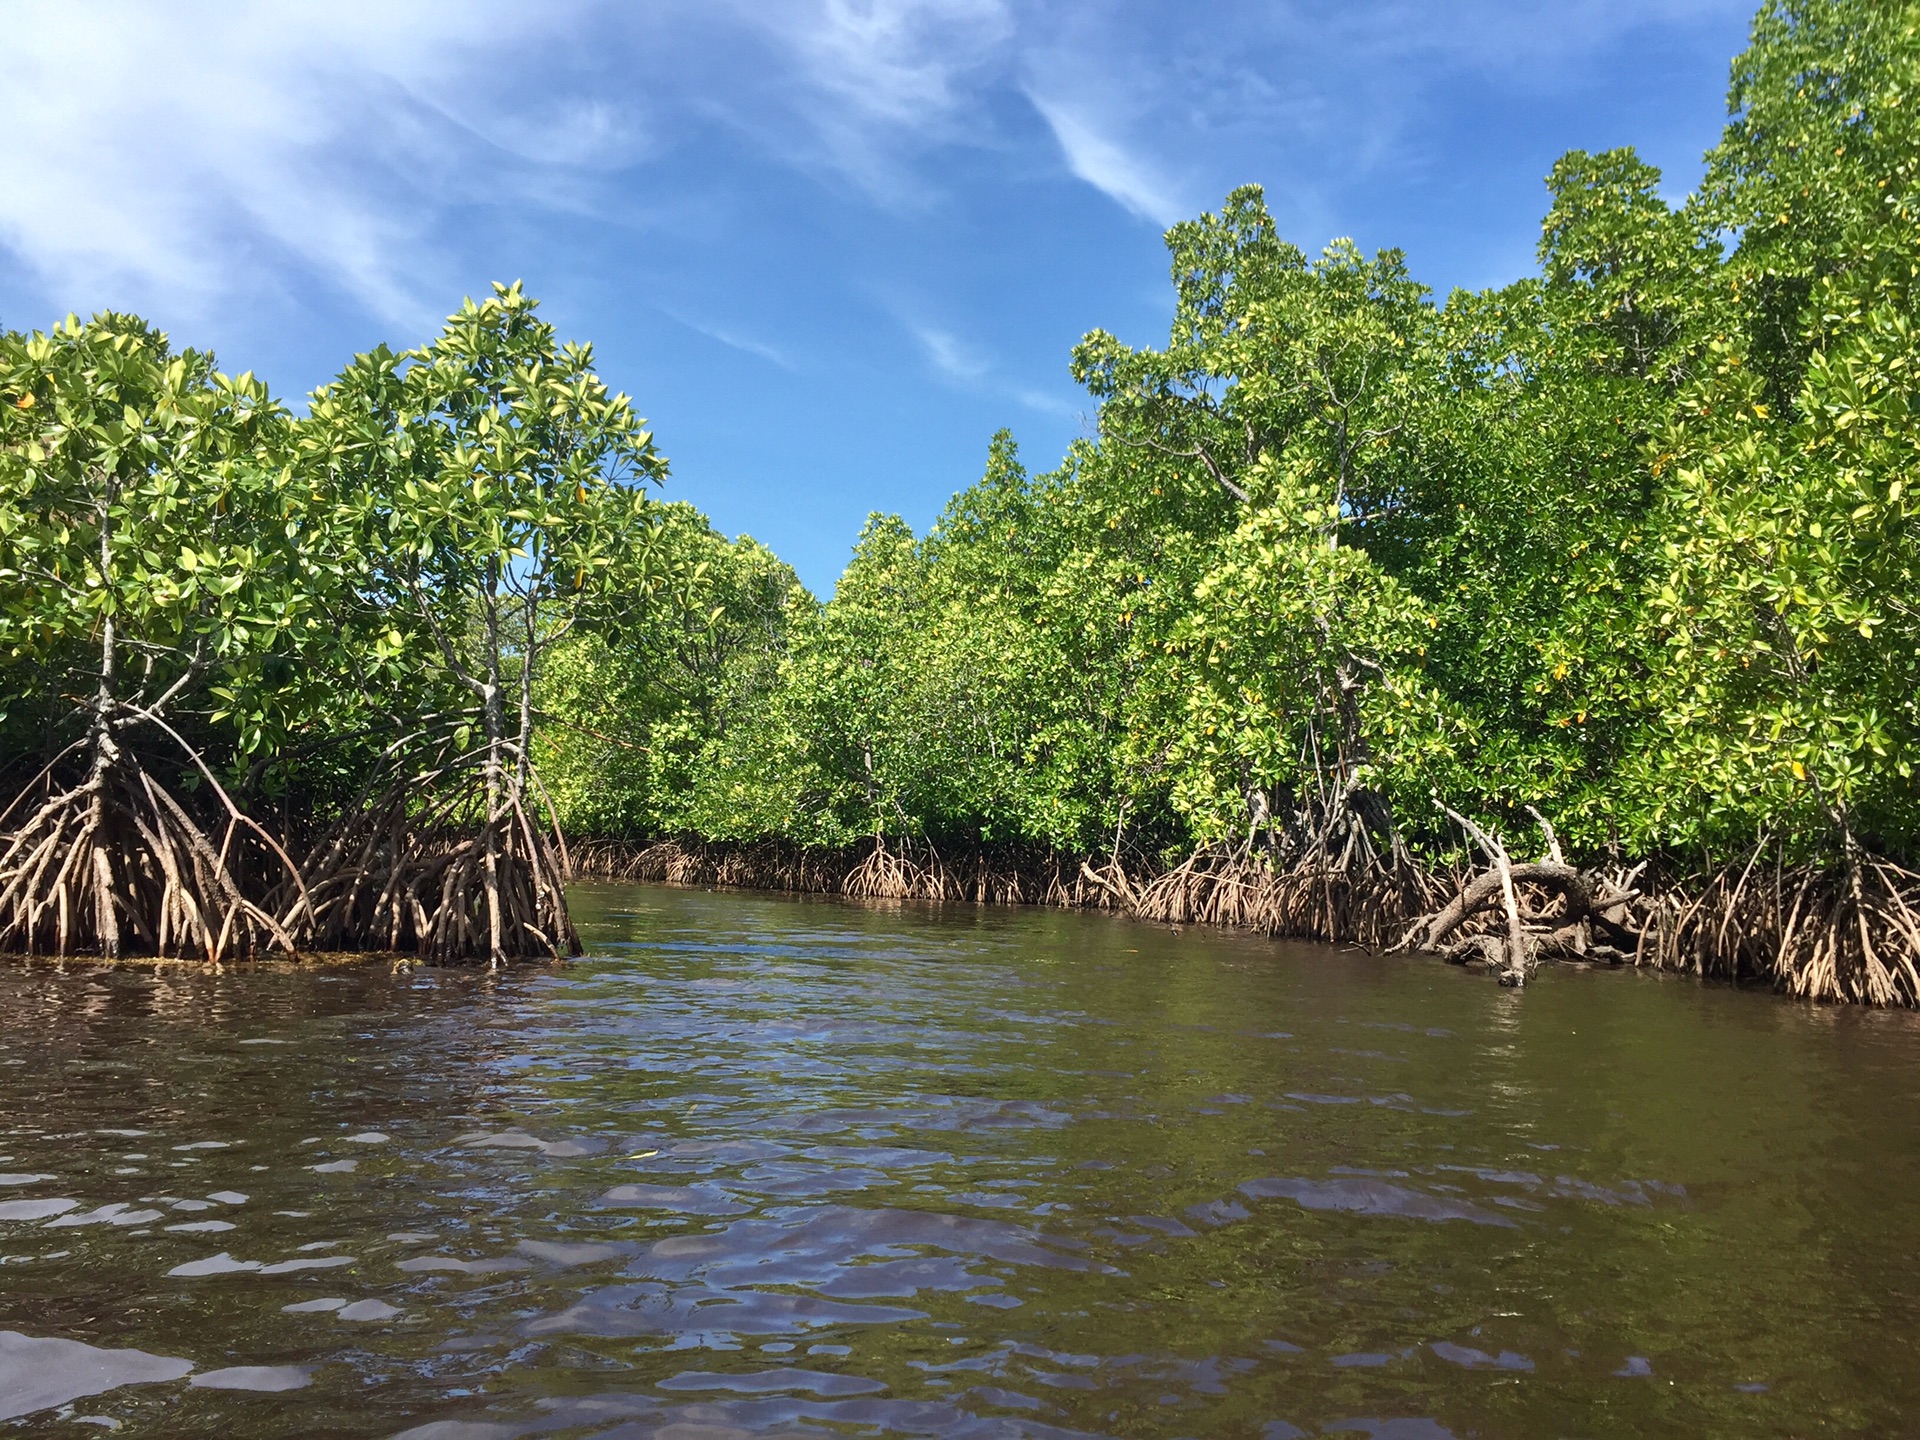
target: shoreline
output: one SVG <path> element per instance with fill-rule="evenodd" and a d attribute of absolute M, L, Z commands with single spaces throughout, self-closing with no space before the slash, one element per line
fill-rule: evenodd
<path fill-rule="evenodd" d="M 1397 872 L 1275 869 L 1257 852 L 1198 851 L 1179 866 L 1130 873 L 1116 861 L 1006 850 L 942 853 L 933 846 L 871 841 L 848 848 L 807 847 L 778 841 L 722 842 L 673 838 L 653 841 L 585 841 L 570 846 L 575 877 L 699 888 L 889 900 L 1103 910 L 1176 929 L 1189 924 L 1387 952 L 1410 951 L 1495 971 L 1497 909 L 1488 903 L 1458 924 L 1459 939 L 1444 948 L 1413 943 L 1422 923 L 1479 888 L 1466 868 L 1441 873 L 1410 861 Z M 1884 860 L 1865 860 L 1852 876 L 1839 868 L 1764 862 L 1759 856 L 1715 872 L 1632 883 L 1646 866 L 1616 870 L 1611 914 L 1636 942 L 1629 953 L 1572 933 L 1577 914 L 1556 914 L 1552 889 L 1528 878 L 1555 867 L 1514 864 L 1510 881 L 1523 902 L 1536 900 L 1527 944 L 1531 963 L 1572 962 L 1595 968 L 1645 968 L 1769 989 L 1796 999 L 1882 1008 L 1920 1008 L 1920 877 Z"/>

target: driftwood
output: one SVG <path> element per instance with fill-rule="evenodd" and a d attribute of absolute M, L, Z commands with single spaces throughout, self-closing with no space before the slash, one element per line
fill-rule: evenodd
<path fill-rule="evenodd" d="M 1563 863 L 1540 862 L 1511 865 L 1508 875 L 1517 892 L 1530 887 L 1560 898 L 1564 906 L 1557 928 L 1564 931 L 1574 922 L 1586 920 L 1599 930 L 1622 958 L 1631 958 L 1640 935 L 1622 923 L 1622 912 L 1639 892 L 1622 891 L 1602 878 L 1589 875 Z M 1432 952 L 1442 948 L 1467 920 L 1489 907 L 1502 888 L 1502 876 L 1495 870 L 1479 875 L 1442 910 L 1419 920 L 1403 939 L 1405 948 Z"/>
<path fill-rule="evenodd" d="M 1541 959 L 1556 957 L 1621 963 L 1638 958 L 1644 948 L 1644 934 L 1631 919 L 1637 903 L 1644 911 L 1643 897 L 1634 884 L 1639 871 L 1605 874 L 1583 871 L 1567 863 L 1549 820 L 1528 807 L 1543 833 L 1549 858 L 1538 862 L 1515 863 L 1499 838 L 1467 817 L 1442 805 L 1440 810 L 1459 825 L 1487 857 L 1488 868 L 1466 882 L 1446 906 L 1416 919 L 1392 949 L 1441 955 L 1458 963 L 1479 958 L 1508 986 L 1522 986 Z M 1487 918 L 1497 906 L 1501 918 L 1497 926 Z"/>

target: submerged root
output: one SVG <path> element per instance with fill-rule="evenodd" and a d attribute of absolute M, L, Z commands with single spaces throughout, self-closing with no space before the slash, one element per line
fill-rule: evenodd
<path fill-rule="evenodd" d="M 590 842 L 575 849 L 573 872 L 578 876 L 619 881 L 639 881 L 689 888 L 745 889 L 818 894 L 839 893 L 851 860 L 847 852 L 836 849 L 797 846 L 776 842 L 738 844 L 670 839 L 639 845 L 613 841 Z"/>
<path fill-rule="evenodd" d="M 579 874 L 687 886 L 836 894 L 867 901 L 1042 905 L 1059 908 L 1098 908 L 1164 924 L 1216 924 L 1257 930 L 1272 936 L 1356 943 L 1383 948 L 1401 933 L 1411 918 L 1438 901 L 1441 887 L 1403 852 L 1356 850 L 1354 856 L 1319 856 L 1284 867 L 1265 851 L 1203 847 L 1173 869 L 1125 864 L 1115 857 L 1072 859 L 1054 853 L 978 850 L 956 860 L 925 843 L 882 838 L 852 850 L 810 848 L 772 841 L 747 844 L 666 840 L 638 847 L 605 842 L 580 847 Z"/>
<path fill-rule="evenodd" d="M 576 874 L 614 880 L 639 880 L 685 887 L 730 888 L 840 895 L 871 901 L 1001 904 L 1078 904 L 1080 889 L 1059 857 L 984 850 L 969 853 L 963 861 L 950 861 L 928 843 L 878 839 L 855 848 L 808 847 L 773 841 L 734 843 L 673 839 L 637 846 L 615 842 L 594 842 L 581 847 L 576 856 Z"/>
<path fill-rule="evenodd" d="M 1276 938 L 1308 939 L 1383 948 L 1434 895 L 1433 879 L 1416 864 L 1374 854 L 1356 864 L 1342 863 L 1338 857 L 1312 856 L 1282 869 L 1267 854 L 1217 848 L 1198 850 L 1179 865 L 1143 882 L 1128 909 L 1136 917 L 1168 925 L 1209 924 L 1256 930 Z"/>
<path fill-rule="evenodd" d="M 1497 864 L 1432 871 L 1392 844 L 1274 852 L 1245 845 L 1201 848 L 1170 868 L 1122 865 L 1112 858 L 1015 857 L 980 851 L 960 861 L 896 840 L 852 850 L 812 848 L 771 841 L 740 845 L 685 841 L 587 846 L 580 857 L 580 873 L 683 885 L 858 896 L 870 900 L 946 900 L 1105 909 L 1164 925 L 1219 925 L 1296 938 L 1434 955 L 1519 978 L 1547 960 L 1674 969 L 1714 978 L 1760 980 L 1805 999 L 1920 1006 L 1920 876 L 1882 859 L 1861 857 L 1851 878 L 1844 867 L 1764 865 L 1758 856 L 1698 883 L 1648 881 L 1645 866 L 1575 867 L 1544 825 L 1547 859 L 1507 862 L 1514 914 Z M 1521 938 L 1517 965 L 1513 920 Z"/>

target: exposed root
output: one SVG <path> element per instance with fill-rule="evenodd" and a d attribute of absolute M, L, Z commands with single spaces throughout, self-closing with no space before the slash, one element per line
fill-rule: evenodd
<path fill-rule="evenodd" d="M 666 840 L 639 846 L 618 842 L 590 842 L 574 849 L 574 874 L 588 877 L 649 882 L 691 888 L 755 889 L 799 893 L 839 893 L 850 861 L 841 850 L 803 847 L 776 842 L 736 845 L 721 843 Z"/>
<path fill-rule="evenodd" d="M 1839 866 L 1764 864 L 1758 853 L 1739 868 L 1724 868 L 1692 896 L 1678 889 L 1660 896 L 1652 906 L 1643 963 L 1705 976 L 1762 979 L 1793 995 L 1815 1000 L 1909 1007 L 1920 1005 L 1920 876 L 1877 856 L 1857 855 Z"/>
<path fill-rule="evenodd" d="M 1504 985 L 1522 986 L 1539 962 L 1549 958 L 1624 963 L 1644 954 L 1645 899 L 1635 885 L 1640 871 L 1584 872 L 1566 863 L 1550 822 L 1531 810 L 1543 833 L 1549 858 L 1539 862 L 1515 863 L 1501 839 L 1462 814 L 1441 806 L 1485 854 L 1488 868 L 1470 879 L 1462 877 L 1447 905 L 1415 919 L 1392 949 L 1437 954 L 1457 963 L 1480 962 L 1494 971 Z"/>
<path fill-rule="evenodd" d="M 883 836 L 876 836 L 867 856 L 842 880 L 841 893 L 855 899 L 902 899 L 945 900 L 948 876 L 936 853 L 929 853 L 925 863 L 918 862 L 909 847 L 889 848 Z"/>
<path fill-rule="evenodd" d="M 1162 924 L 1205 923 L 1256 929 L 1271 935 L 1384 945 L 1399 935 L 1410 918 L 1439 897 L 1436 883 L 1413 863 L 1374 856 L 1365 871 L 1350 873 L 1323 864 L 1280 871 L 1267 853 L 1217 847 L 1201 849 L 1172 870 L 1129 869 L 1115 858 L 1069 860 L 1057 855 L 978 851 L 956 861 L 925 844 L 881 839 L 851 851 L 812 849 L 768 841 L 744 845 L 668 840 L 637 848 L 606 842 L 580 847 L 576 860 L 581 874 L 683 885 L 846 895 L 850 898 L 1109 909 Z"/>
<path fill-rule="evenodd" d="M 1254 929 L 1271 936 L 1384 947 L 1438 897 L 1433 877 L 1404 849 L 1383 798 L 1355 783 L 1350 773 L 1337 783 L 1322 775 L 1314 793 L 1272 815 L 1264 795 L 1249 797 L 1251 824 L 1243 845 L 1206 847 L 1140 885 L 1125 908 L 1144 919 L 1171 924 L 1203 923 Z M 1260 826 L 1268 826 L 1269 846 L 1257 850 L 1253 842 Z"/>
<path fill-rule="evenodd" d="M 568 869 L 559 833 L 536 822 L 522 800 L 508 796 L 489 812 L 484 784 L 474 764 L 463 761 L 389 783 L 321 838 L 301 866 L 310 898 L 312 943 L 322 949 L 410 951 L 433 963 L 565 957 L 581 953 L 564 895 Z"/>
<path fill-rule="evenodd" d="M 1550 960 L 1674 969 L 1714 978 L 1759 980 L 1806 999 L 1920 1006 L 1920 876 L 1884 860 L 1861 856 L 1851 879 L 1843 867 L 1764 865 L 1758 855 L 1697 885 L 1647 882 L 1645 865 L 1580 868 L 1566 862 L 1549 825 L 1541 824 L 1548 859 L 1520 862 L 1488 831 L 1485 838 L 1508 858 L 1505 878 L 1497 862 L 1451 874 L 1428 870 L 1395 845 L 1368 847 L 1346 833 L 1336 853 L 1256 850 L 1249 846 L 1203 848 L 1170 869 L 1128 868 L 1113 859 L 978 853 L 959 860 L 896 840 L 847 850 L 810 849 L 774 841 L 742 845 L 667 840 L 639 848 L 605 843 L 581 848 L 580 873 L 681 885 L 849 895 L 874 900 L 960 901 L 1109 909 L 1155 923 L 1219 925 L 1296 938 L 1428 954 L 1513 975 L 1516 919 L 1525 973 Z"/>
<path fill-rule="evenodd" d="M 949 860 L 928 843 L 879 839 L 851 848 L 805 847 L 770 841 L 739 844 L 668 839 L 638 847 L 616 842 L 593 842 L 578 848 L 575 873 L 609 879 L 649 881 L 687 887 L 749 889 L 842 895 L 858 899 L 949 903 L 1078 905 L 1092 902 L 1089 887 L 1057 856 L 977 851 L 958 861 Z"/>
<path fill-rule="evenodd" d="M 1417 866 L 1393 863 L 1376 855 L 1357 868 L 1344 868 L 1337 863 L 1305 862 L 1279 870 L 1268 855 L 1211 847 L 1196 852 L 1179 865 L 1142 883 L 1128 911 L 1140 918 L 1166 924 L 1210 924 L 1258 930 L 1272 937 L 1310 939 L 1383 948 L 1434 895 L 1433 880 Z"/>
<path fill-rule="evenodd" d="M 295 882 L 280 914 L 248 897 L 259 871 L 271 871 L 286 858 L 274 843 L 238 810 L 203 768 L 203 779 L 226 811 L 225 825 L 210 833 L 107 732 L 92 740 L 93 760 L 84 781 L 67 789 L 51 784 L 51 766 L 8 809 L 25 816 L 0 844 L 0 950 L 61 956 L 92 952 L 113 959 L 132 954 L 197 958 L 212 962 L 274 950 L 291 952 L 305 917 L 305 900 Z"/>
<path fill-rule="evenodd" d="M 1646 866 L 1584 871 L 1554 860 L 1508 865 L 1517 916 L 1500 925 L 1503 879 L 1497 865 L 1462 883 L 1450 904 L 1415 921 L 1395 947 L 1488 965 L 1504 976 L 1516 971 L 1516 946 L 1522 946 L 1527 969 L 1548 958 L 1639 965 L 1721 979 L 1761 981 L 1796 997 L 1880 1006 L 1920 1006 L 1920 876 L 1885 859 L 1859 854 L 1837 865 L 1766 863 L 1758 850 L 1740 865 L 1723 868 L 1703 883 L 1671 882 L 1656 894 L 1640 880 Z"/>

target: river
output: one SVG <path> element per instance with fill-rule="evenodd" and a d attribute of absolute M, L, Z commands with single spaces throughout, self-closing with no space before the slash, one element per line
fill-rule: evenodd
<path fill-rule="evenodd" d="M 1804 1006 L 1664 975 L 1550 970 L 1522 994 L 1445 965 L 1051 912 L 922 910 L 606 885 L 575 896 L 589 959 L 503 975 L 371 965 L 226 971 L 0 966 L 0 1413 L 24 1433 L 712 1440 L 730 1436 L 1186 1437 L 1889 1436 L 1920 1427 L 1920 1016 Z"/>

